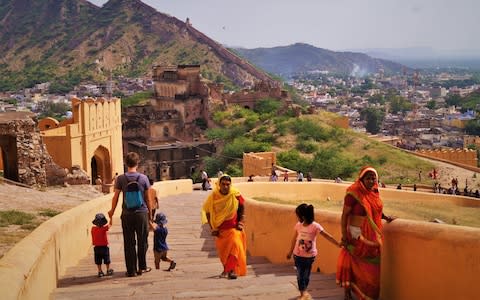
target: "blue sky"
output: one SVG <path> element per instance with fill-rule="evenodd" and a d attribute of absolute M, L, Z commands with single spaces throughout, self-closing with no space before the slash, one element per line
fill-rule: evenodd
<path fill-rule="evenodd" d="M 377 48 L 400 48 L 425 47 L 440 50 L 466 50 L 480 54 L 480 40 L 479 36 L 480 20 L 478 16 L 480 9 L 480 0 L 262 0 L 142 0 L 147 4 L 162 12 L 184 21 L 189 17 L 193 26 L 218 42 L 228 46 L 237 46 L 249 48 L 284 46 L 299 42 L 307 43 L 317 47 L 335 50 Z M 108 1 L 102 0 L 88 0 L 99 7 Z"/>

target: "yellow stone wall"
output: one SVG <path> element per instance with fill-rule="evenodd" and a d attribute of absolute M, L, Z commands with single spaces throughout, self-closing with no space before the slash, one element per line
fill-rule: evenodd
<path fill-rule="evenodd" d="M 457 163 L 463 165 L 474 167 L 477 167 L 477 154 L 476 150 L 468 149 L 463 149 L 441 150 L 438 149 L 434 150 L 417 150 L 413 152 L 416 154 L 422 156 L 430 157 L 451 162 Z"/>
<path fill-rule="evenodd" d="M 50 299 L 52 291 L 57 287 L 57 280 L 66 273 L 67 268 L 77 265 L 78 261 L 85 256 L 91 246 L 91 236 L 90 232 L 92 216 L 99 212 L 107 212 L 111 207 L 112 193 L 92 200 L 73 208 L 50 219 L 43 223 L 31 233 L 12 248 L 0 259 L 0 283 L 1 299 L 35 300 L 42 299 Z M 153 186 L 157 193 L 166 196 L 192 192 L 192 180 L 187 180 L 180 180 L 156 182 Z M 114 223 L 119 224 L 122 208 L 118 206 L 113 217 Z"/>
<path fill-rule="evenodd" d="M 243 175 L 246 176 L 254 175 L 255 176 L 271 176 L 272 164 L 276 166 L 276 156 L 274 152 L 259 152 L 257 153 L 243 153 Z"/>
<path fill-rule="evenodd" d="M 479 252 L 480 246 L 480 228 L 475 228 L 398 219 L 384 226 L 384 243 L 381 260 L 381 299 L 397 300 L 412 299 L 477 299 L 479 294 L 478 275 L 480 268 Z M 343 199 L 348 184 L 305 182 L 276 183 L 258 182 L 249 183 L 243 178 L 241 183 L 234 180 L 234 184 L 246 199 L 246 223 L 247 249 L 251 256 L 264 256 L 272 262 L 280 264 L 293 264 L 286 257 L 293 234 L 293 227 L 297 220 L 295 213 L 295 205 L 281 205 L 252 200 L 253 197 L 268 197 L 291 200 L 298 199 L 326 199 L 326 197 L 337 200 Z M 469 206 L 480 209 L 480 202 L 476 198 L 419 192 L 399 191 L 395 189 L 380 189 L 383 202 L 393 198 L 405 199 L 406 204 L 410 203 L 438 201 L 439 205 L 447 200 L 461 206 Z M 335 273 L 339 249 L 320 236 L 317 239 L 318 254 L 313 265 L 313 271 L 319 270 L 323 273 Z M 319 207 L 315 207 L 315 220 L 338 240 L 341 236 L 340 224 L 341 212 L 324 211 Z"/>
<path fill-rule="evenodd" d="M 95 158 L 97 165 L 97 172 L 102 178 L 104 183 L 110 183 L 113 176 L 116 172 L 123 173 L 122 129 L 121 120 L 121 101 L 117 98 L 110 99 L 98 98 L 96 99 L 90 98 L 82 100 L 73 97 L 72 102 L 73 119 L 72 123 L 61 127 L 41 131 L 42 136 L 49 152 L 56 163 L 62 167 L 70 169 L 74 165 L 78 165 L 92 177 L 92 158 Z"/>

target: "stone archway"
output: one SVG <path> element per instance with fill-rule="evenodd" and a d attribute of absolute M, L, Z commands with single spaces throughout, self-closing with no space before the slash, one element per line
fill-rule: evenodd
<path fill-rule="evenodd" d="M 101 177 L 103 184 L 112 182 L 112 174 L 111 157 L 108 149 L 103 146 L 99 146 L 95 151 L 91 159 L 91 176 L 92 184 L 95 184 L 95 180 L 98 175 Z"/>

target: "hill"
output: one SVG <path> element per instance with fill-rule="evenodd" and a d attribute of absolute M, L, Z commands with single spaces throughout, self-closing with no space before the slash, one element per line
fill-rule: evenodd
<path fill-rule="evenodd" d="M 368 164 L 378 169 L 380 182 L 397 187 L 399 183 L 411 187 L 415 182 L 426 188 L 433 187 L 434 181 L 427 176 L 439 163 L 426 160 L 405 152 L 397 148 L 375 140 L 362 133 L 347 129 L 340 128 L 335 125 L 339 116 L 325 111 L 295 113 L 295 108 L 286 109 L 277 101 L 270 99 L 263 99 L 251 110 L 235 106 L 214 113 L 213 118 L 219 127 L 207 129 L 207 138 L 217 143 L 217 154 L 212 158 L 205 159 L 207 174 L 214 174 L 219 170 L 223 170 L 233 176 L 249 175 L 243 174 L 241 162 L 244 153 L 268 151 L 276 152 L 277 165 L 296 171 L 311 172 L 313 177 L 333 180 L 338 176 L 345 180 L 353 181 L 356 177 L 359 169 Z M 475 191 L 479 186 L 471 171 L 469 176 L 459 176 L 460 188 L 463 192 L 464 184 L 468 180 L 468 186 Z M 440 174 L 440 182 L 443 187 L 449 187 L 452 176 L 450 171 Z"/>
<path fill-rule="evenodd" d="M 5 90 L 32 86 L 36 83 L 51 81 L 58 84 L 75 84 L 84 79 L 102 81 L 112 75 L 135 76 L 150 75 L 152 65 L 201 64 L 203 77 L 219 82 L 239 85 L 257 80 L 272 80 L 269 76 L 233 54 L 225 48 L 194 28 L 190 23 L 162 13 L 138 0 L 110 0 L 100 8 L 84 0 L 53 0 L 37 1 L 15 0 L 0 0 L 0 90 Z"/>
<path fill-rule="evenodd" d="M 386 60 L 373 58 L 363 53 L 347 52 L 336 52 L 302 43 L 298 43 L 293 45 L 269 48 L 257 48 L 253 49 L 235 48 L 236 52 L 258 66 L 267 71 L 278 75 L 284 78 L 291 78 L 294 74 L 314 72 L 325 72 L 349 75 L 360 76 L 381 71 L 382 70 L 386 73 L 398 73 L 402 71 L 403 65 Z"/>

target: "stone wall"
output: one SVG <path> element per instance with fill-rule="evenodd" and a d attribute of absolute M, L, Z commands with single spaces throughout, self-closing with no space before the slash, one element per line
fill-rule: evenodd
<path fill-rule="evenodd" d="M 464 165 L 473 167 L 477 167 L 477 154 L 476 150 L 468 149 L 463 149 L 441 150 L 417 150 L 414 152 L 418 155 L 444 160 Z"/>
<path fill-rule="evenodd" d="M 261 152 L 257 153 L 243 153 L 243 175 L 246 176 L 254 175 L 255 176 L 270 176 L 272 173 L 272 166 L 276 166 L 276 156 L 274 152 Z"/>
<path fill-rule="evenodd" d="M 5 177 L 12 180 L 31 186 L 44 186 L 49 185 L 62 184 L 65 177 L 66 173 L 54 163 L 43 142 L 35 119 L 33 113 L 23 112 L 13 112 L 11 113 L 2 113 L 0 117 L 0 144 L 3 150 L 5 167 Z"/>

